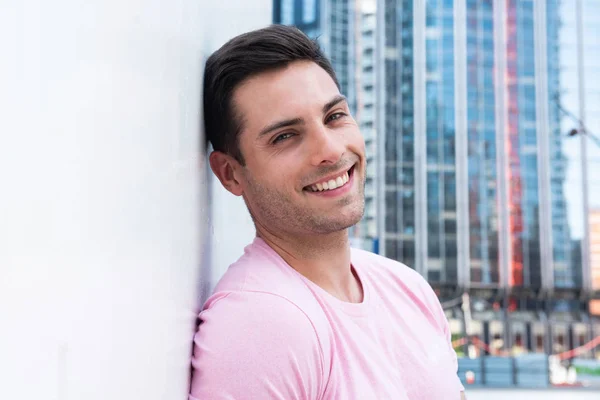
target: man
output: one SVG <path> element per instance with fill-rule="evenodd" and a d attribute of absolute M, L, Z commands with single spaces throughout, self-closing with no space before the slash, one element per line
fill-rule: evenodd
<path fill-rule="evenodd" d="M 397 262 L 349 247 L 348 229 L 363 216 L 366 163 L 364 141 L 339 87 L 334 71 L 316 44 L 294 27 L 274 26 L 235 37 L 209 58 L 205 69 L 204 108 L 206 131 L 214 149 L 209 158 L 212 170 L 228 191 L 243 198 L 256 226 L 256 237 L 239 260 L 230 267 L 200 313 L 201 324 L 194 341 L 193 375 L 190 399 L 264 399 L 297 400 L 404 399 L 417 400 L 460 399 L 463 388 L 457 376 L 456 356 L 449 341 L 450 333 L 443 310 L 427 282 L 413 270 Z"/>

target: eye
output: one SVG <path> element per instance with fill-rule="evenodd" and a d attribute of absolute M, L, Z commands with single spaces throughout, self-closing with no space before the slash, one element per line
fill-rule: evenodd
<path fill-rule="evenodd" d="M 295 135 L 292 133 L 284 133 L 275 137 L 275 138 L 272 142 L 272 144 L 276 144 L 282 141 L 284 141 L 293 136 Z"/>
<path fill-rule="evenodd" d="M 347 115 L 347 114 L 342 112 L 338 112 L 332 114 L 327 118 L 326 123 L 337 120 Z"/>

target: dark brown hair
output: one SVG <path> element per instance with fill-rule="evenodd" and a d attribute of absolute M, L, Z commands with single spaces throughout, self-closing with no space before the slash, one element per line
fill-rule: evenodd
<path fill-rule="evenodd" d="M 206 63 L 204 78 L 204 92 L 203 96 L 205 131 L 207 137 L 214 149 L 231 155 L 244 165 L 244 159 L 239 148 L 239 135 L 242 123 L 240 116 L 236 112 L 232 100 L 234 91 L 242 82 L 255 75 L 285 67 L 295 61 L 313 61 L 329 74 L 339 88 L 339 84 L 332 66 L 315 40 L 311 40 L 298 28 L 281 25 L 273 25 L 266 28 L 253 31 L 237 36 L 229 41 L 209 57 Z"/>

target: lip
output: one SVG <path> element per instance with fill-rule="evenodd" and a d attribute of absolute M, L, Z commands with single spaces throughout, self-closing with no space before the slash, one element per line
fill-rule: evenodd
<path fill-rule="evenodd" d="M 350 191 L 353 185 L 354 181 L 356 163 L 348 169 L 338 173 L 337 175 L 332 175 L 325 179 L 318 181 L 318 183 L 325 182 L 329 179 L 332 179 L 348 171 L 349 171 L 349 179 L 347 183 L 342 186 L 332 190 L 326 190 L 317 192 L 313 192 L 305 189 L 304 191 L 312 195 L 323 197 L 336 197 L 345 194 Z"/>

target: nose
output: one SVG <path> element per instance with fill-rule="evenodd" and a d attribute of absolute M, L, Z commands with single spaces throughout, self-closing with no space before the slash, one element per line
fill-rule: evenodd
<path fill-rule="evenodd" d="M 335 164 L 340 160 L 345 151 L 345 143 L 343 135 L 322 125 L 314 127 L 309 139 L 311 144 L 310 148 L 311 162 L 315 167 L 323 164 Z"/>

